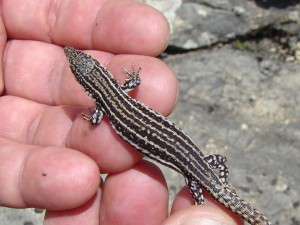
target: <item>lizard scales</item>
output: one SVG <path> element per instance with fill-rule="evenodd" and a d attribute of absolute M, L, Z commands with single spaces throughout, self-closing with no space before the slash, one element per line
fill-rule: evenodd
<path fill-rule="evenodd" d="M 83 89 L 89 96 L 95 100 L 96 107 L 92 115 L 84 115 L 84 119 L 89 120 L 92 125 L 96 125 L 100 123 L 103 115 L 107 115 L 113 128 L 119 136 L 136 149 L 156 161 L 182 174 L 183 175 L 196 204 L 204 204 L 204 201 L 201 187 L 205 190 L 214 198 L 224 206 L 237 214 L 252 225 L 271 225 L 267 218 L 251 205 L 240 198 L 233 187 L 227 183 L 228 169 L 226 163 L 226 158 L 220 155 L 211 155 L 205 156 L 182 130 L 169 120 L 128 95 L 127 92 L 140 84 L 139 71 L 130 73 L 126 69 L 127 78 L 125 82 L 122 86 L 118 84 L 109 71 L 101 65 L 98 61 L 82 51 L 66 46 L 64 50 L 72 72 Z"/>

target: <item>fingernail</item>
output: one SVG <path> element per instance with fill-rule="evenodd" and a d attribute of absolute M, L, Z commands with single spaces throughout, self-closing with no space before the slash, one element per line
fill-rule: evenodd
<path fill-rule="evenodd" d="M 229 225 L 229 224 L 221 222 L 222 221 L 218 221 L 213 219 L 196 218 L 192 218 L 185 221 L 183 221 L 179 224 L 182 225 Z"/>

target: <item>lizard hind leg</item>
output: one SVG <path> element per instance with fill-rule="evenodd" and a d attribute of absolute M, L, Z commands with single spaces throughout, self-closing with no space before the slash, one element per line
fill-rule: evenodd
<path fill-rule="evenodd" d="M 194 200 L 196 205 L 201 205 L 205 204 L 205 203 L 201 187 L 197 181 L 189 179 L 186 177 L 185 176 L 185 181 Z"/>
<path fill-rule="evenodd" d="M 219 170 L 218 174 L 220 179 L 224 184 L 228 184 L 227 180 L 229 173 L 228 167 L 227 164 L 227 160 L 225 156 L 214 154 L 206 156 L 205 155 L 204 159 L 213 169 L 217 169 Z"/>

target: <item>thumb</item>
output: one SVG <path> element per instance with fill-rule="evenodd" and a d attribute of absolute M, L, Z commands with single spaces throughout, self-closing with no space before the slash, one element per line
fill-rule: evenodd
<path fill-rule="evenodd" d="M 240 223 L 241 219 L 236 221 L 225 213 L 225 212 L 215 207 L 206 205 L 199 205 L 195 206 L 192 206 L 183 210 L 180 210 L 170 216 L 163 224 L 164 225 L 175 225 L 173 224 L 180 225 L 235 225 L 242 224 L 244 223 Z"/>

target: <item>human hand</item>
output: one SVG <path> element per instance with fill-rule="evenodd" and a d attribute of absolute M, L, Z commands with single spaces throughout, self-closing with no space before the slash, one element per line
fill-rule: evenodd
<path fill-rule="evenodd" d="M 213 217 L 211 206 L 195 206 L 185 210 L 180 210 L 193 204 L 188 192 L 182 191 L 174 203 L 173 212 L 179 211 L 167 219 L 168 201 L 168 193 L 165 180 L 159 169 L 149 162 L 141 160 L 143 156 L 123 142 L 113 131 L 107 119 L 95 128 L 83 121 L 81 113 L 94 106 L 94 102 L 87 97 L 73 77 L 69 68 L 61 46 L 69 45 L 77 48 L 98 50 L 89 52 L 114 74 L 121 84 L 125 78 L 122 68 L 131 68 L 132 62 L 143 68 L 141 75 L 142 84 L 130 94 L 134 97 L 164 115 L 168 115 L 174 106 L 177 92 L 177 82 L 173 73 L 164 63 L 152 57 L 161 52 L 166 46 L 169 33 L 167 22 L 159 12 L 143 4 L 125 0 L 90 0 L 80 4 L 79 1 L 30 1 L 4 0 L 2 4 L 2 13 L 0 45 L 3 57 L 0 84 L 0 91 L 5 86 L 5 91 L 0 100 L 0 205 L 17 208 L 33 207 L 46 209 L 45 224 L 120 224 L 124 223 L 135 224 L 171 224 L 182 220 L 182 215 L 190 217 L 195 213 L 206 212 L 205 216 Z M 231 219 L 220 209 L 215 217 L 225 222 Z M 109 174 L 104 184 L 100 179 L 99 172 Z"/>

